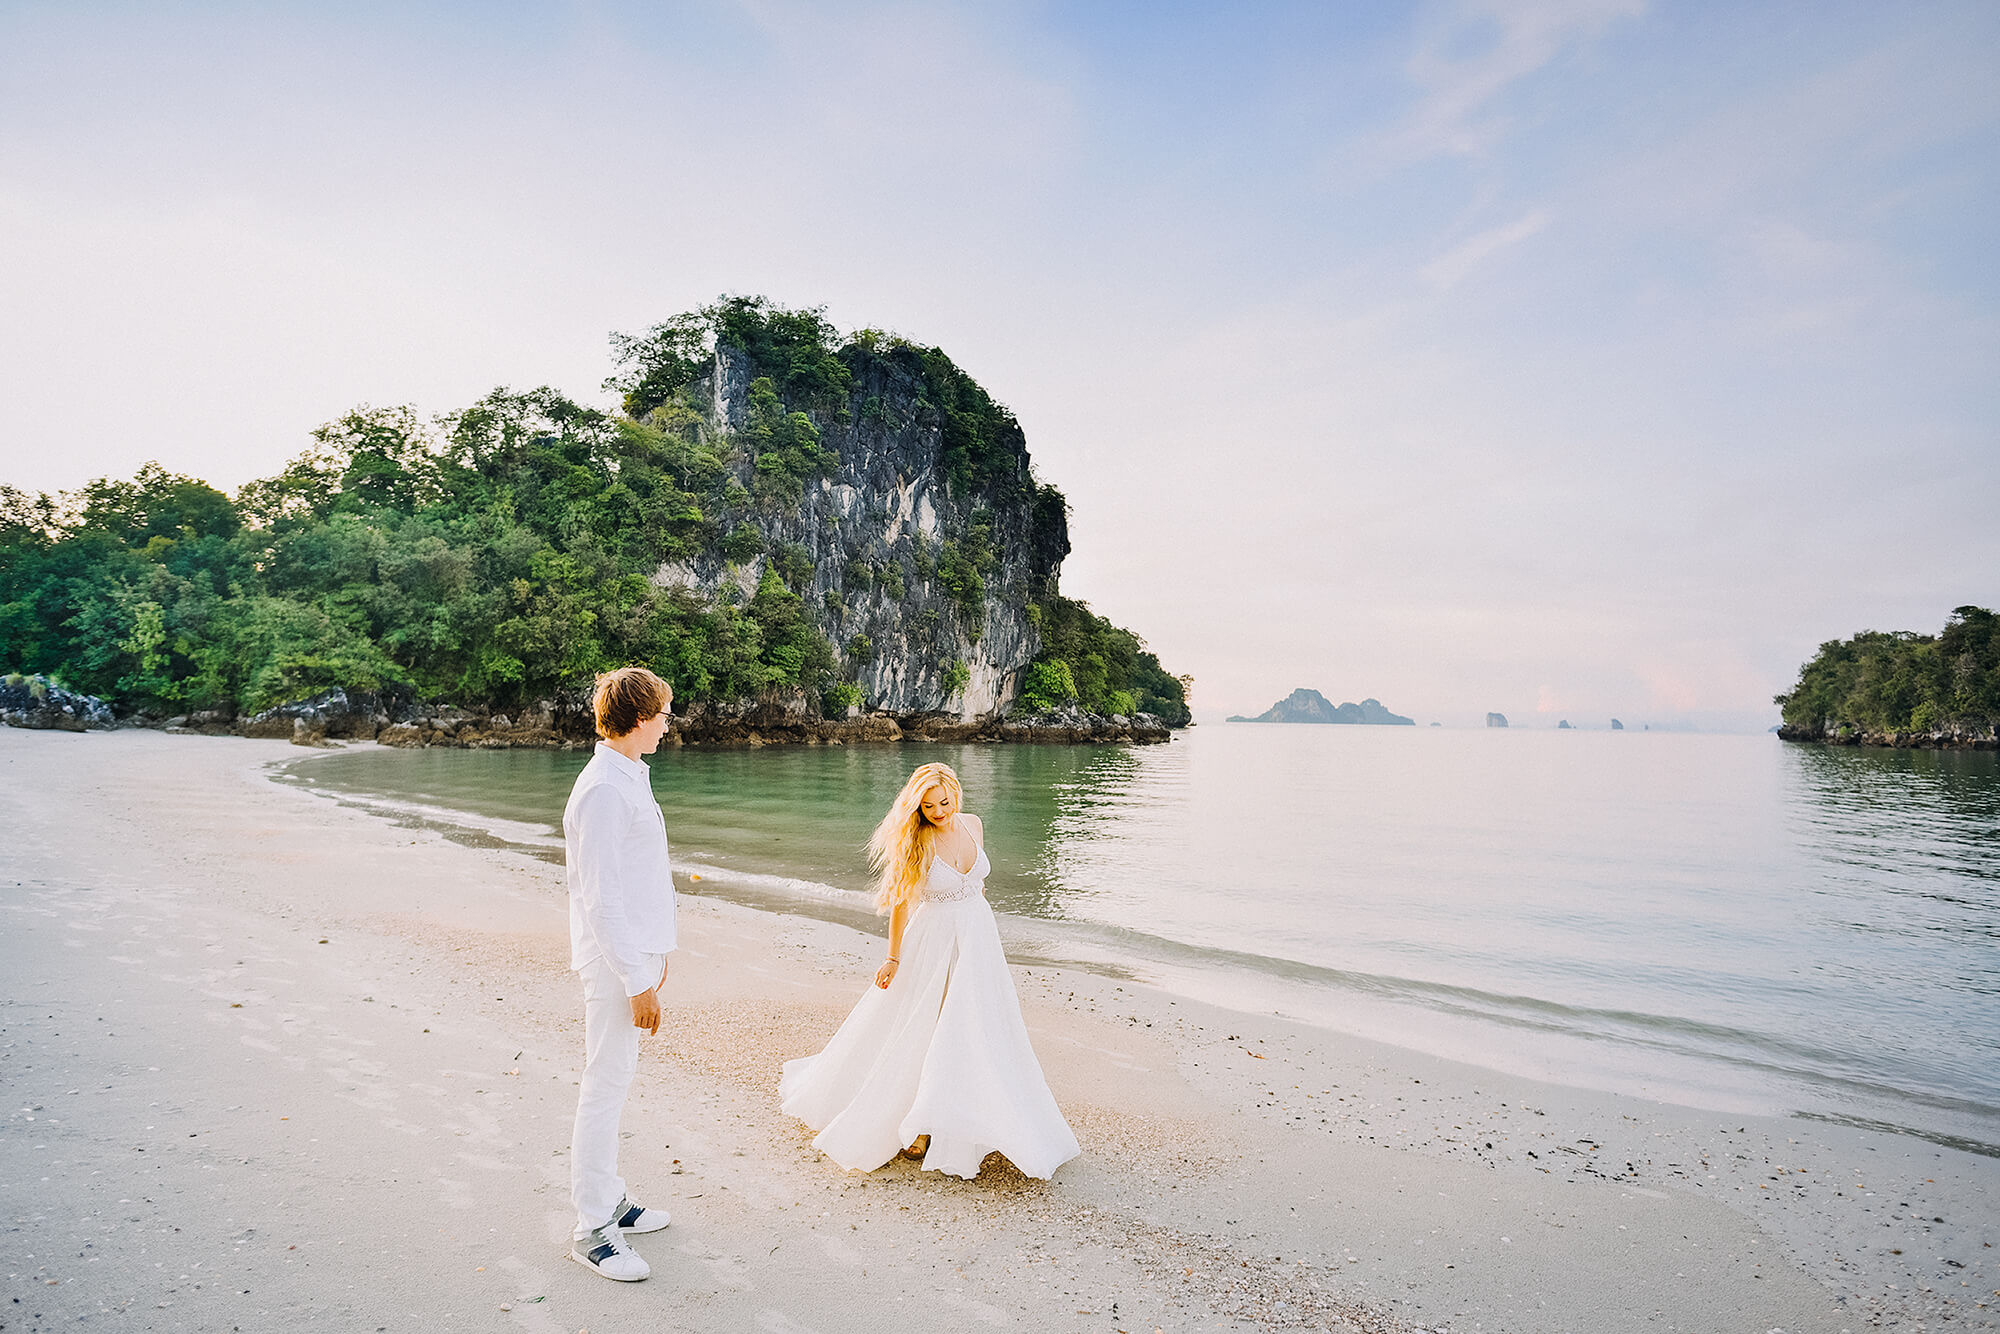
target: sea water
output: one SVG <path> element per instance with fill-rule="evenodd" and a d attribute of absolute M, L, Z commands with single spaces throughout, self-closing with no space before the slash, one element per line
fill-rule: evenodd
<path fill-rule="evenodd" d="M 1989 1153 L 2000 1147 L 2000 755 L 1792 746 L 1767 736 L 1209 724 L 1157 746 L 868 745 L 747 750 L 664 749 L 650 761 L 685 890 L 863 924 L 869 920 L 863 843 L 912 766 L 935 759 L 954 765 L 987 829 L 990 895 L 1016 959 L 1108 970 L 1241 1009 L 1271 1012 L 1519 1074 L 1731 1110 L 1790 1113 L 1883 1125 Z M 397 816 L 559 858 L 561 809 L 583 753 L 368 749 L 323 755 L 290 767 L 289 779 Z"/>

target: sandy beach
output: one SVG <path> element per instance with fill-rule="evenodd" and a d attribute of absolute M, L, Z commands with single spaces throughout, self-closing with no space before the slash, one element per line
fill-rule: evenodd
<path fill-rule="evenodd" d="M 673 1227 L 634 1242 L 654 1267 L 648 1283 L 613 1285 L 568 1262 L 567 1142 L 582 1038 L 560 868 L 513 852 L 466 845 L 269 780 L 271 765 L 313 762 L 287 743 L 126 731 L 77 735 L 0 729 L 0 1077 L 8 1104 L 0 1154 L 1 1330 L 741 1330 L 780 1333 L 890 1330 L 1831 1331 L 2000 1328 L 2000 1160 L 1902 1135 L 1792 1118 L 1752 1118 L 1538 1084 L 1264 1016 L 1224 1010 L 1116 978 L 1030 965 L 1015 970 L 1036 1049 L 1085 1150 L 1046 1185 L 999 1166 L 966 1183 L 897 1163 L 863 1177 L 827 1163 L 775 1105 L 778 1064 L 817 1049 L 867 982 L 880 942 L 849 927 L 684 893 L 660 1036 L 647 1040 L 626 1123 L 625 1172 L 637 1199 L 673 1210 Z"/>

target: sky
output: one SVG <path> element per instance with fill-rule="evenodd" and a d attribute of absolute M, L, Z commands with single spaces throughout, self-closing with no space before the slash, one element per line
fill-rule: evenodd
<path fill-rule="evenodd" d="M 6 0 L 0 34 L 0 483 L 56 492 L 154 460 L 227 489 L 277 470 L 321 424 L 362 403 L 449 412 L 500 386 L 550 385 L 605 407 L 611 331 L 634 332 L 727 294 L 757 294 L 940 346 L 1021 419 L 1039 475 L 1069 496 L 1073 544 L 1062 588 L 1143 637 L 1172 672 L 1192 674 L 1197 718 L 1256 712 L 1300 685 L 1447 725 L 1644 723 L 1760 730 L 1818 643 L 1867 629 L 1937 631 L 1956 605 L 2000 606 L 2000 5 L 1525 0 L 1494 4 L 840 3 L 124 4 Z"/>

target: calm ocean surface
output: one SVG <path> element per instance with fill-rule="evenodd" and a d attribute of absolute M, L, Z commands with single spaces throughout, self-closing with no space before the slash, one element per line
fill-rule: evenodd
<path fill-rule="evenodd" d="M 1994 1154 L 2000 1145 L 2000 755 L 1792 747 L 1769 737 L 1208 724 L 1155 747 L 897 746 L 663 751 L 651 761 L 678 866 L 702 875 L 694 891 L 859 923 L 865 917 L 863 840 L 913 765 L 936 758 L 954 765 L 987 825 L 991 897 L 1016 956 L 1115 971 L 1238 1008 L 1274 1012 L 1514 1073 L 1716 1107 L 1879 1123 Z M 288 779 L 394 815 L 560 857 L 560 810 L 583 754 L 359 748 L 291 765 Z"/>

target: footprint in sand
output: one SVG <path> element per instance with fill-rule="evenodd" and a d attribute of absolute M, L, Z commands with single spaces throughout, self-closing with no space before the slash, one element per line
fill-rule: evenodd
<path fill-rule="evenodd" d="M 723 1288 L 736 1291 L 752 1291 L 754 1286 L 740 1272 L 747 1267 L 743 1257 L 728 1255 L 711 1250 L 697 1242 L 689 1241 L 676 1248 L 682 1253 L 699 1262 L 709 1269 L 715 1280 Z"/>

